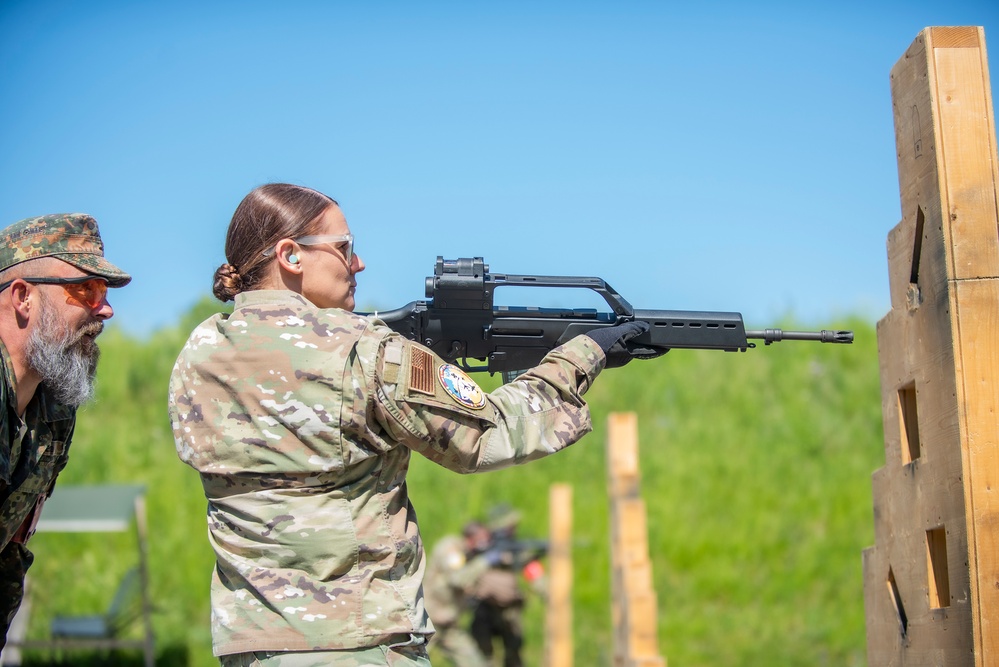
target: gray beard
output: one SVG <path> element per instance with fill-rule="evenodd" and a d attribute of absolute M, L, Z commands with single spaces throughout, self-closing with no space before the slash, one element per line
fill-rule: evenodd
<path fill-rule="evenodd" d="M 84 333 L 93 333 L 103 327 L 100 323 L 86 327 L 80 331 L 74 332 L 56 316 L 53 309 L 43 302 L 38 326 L 33 329 L 26 344 L 26 354 L 29 367 L 38 374 L 48 390 L 60 403 L 73 407 L 78 407 L 92 398 L 94 393 L 94 381 L 100 350 L 91 338 Z"/>

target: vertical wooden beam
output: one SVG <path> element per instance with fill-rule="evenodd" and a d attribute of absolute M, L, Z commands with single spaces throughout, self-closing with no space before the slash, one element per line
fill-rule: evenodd
<path fill-rule="evenodd" d="M 550 572 L 546 619 L 546 654 L 545 663 L 547 667 L 573 667 L 572 608 L 571 592 L 573 575 L 571 551 L 572 539 L 572 487 L 567 484 L 554 484 L 550 487 L 549 500 L 549 550 L 548 559 Z"/>
<path fill-rule="evenodd" d="M 640 496 L 639 481 L 637 418 L 634 413 L 611 413 L 609 417 L 609 435 L 607 444 L 611 529 L 612 583 L 612 613 L 615 667 L 665 667 L 666 663 L 659 653 L 657 599 L 652 583 L 652 567 L 649 558 L 645 506 Z"/>
<path fill-rule="evenodd" d="M 873 475 L 875 545 L 864 552 L 864 586 L 869 665 L 988 667 L 999 664 L 999 383 L 999 178 L 993 113 L 983 29 L 974 27 L 925 28 L 890 72 L 903 220 L 887 236 L 891 310 L 878 324 L 886 464 Z"/>
<path fill-rule="evenodd" d="M 151 600 L 148 563 L 148 531 L 145 493 L 136 496 L 134 503 L 136 528 L 139 556 L 139 567 L 141 594 L 141 605 L 143 633 L 144 667 L 153 667 L 155 662 L 155 642 L 152 621 L 153 606 Z"/>

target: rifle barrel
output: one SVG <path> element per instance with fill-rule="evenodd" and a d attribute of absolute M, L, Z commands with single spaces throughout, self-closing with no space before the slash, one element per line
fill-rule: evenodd
<path fill-rule="evenodd" d="M 807 340 L 825 343 L 850 344 L 854 342 L 854 332 L 847 330 L 822 330 L 817 332 L 785 331 L 781 329 L 766 329 L 762 330 L 747 330 L 746 335 L 747 339 L 763 339 L 766 345 L 783 340 Z"/>

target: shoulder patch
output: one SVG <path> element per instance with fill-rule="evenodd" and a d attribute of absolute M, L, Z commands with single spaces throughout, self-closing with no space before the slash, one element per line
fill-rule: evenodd
<path fill-rule="evenodd" d="M 447 394 L 460 404 L 472 409 L 482 409 L 486 403 L 484 393 L 471 378 L 458 367 L 451 364 L 444 364 L 438 370 L 438 377 L 440 382 Z"/>
<path fill-rule="evenodd" d="M 434 381 L 433 376 L 434 364 L 433 355 L 420 348 L 413 346 L 411 350 L 410 385 L 411 390 L 417 392 L 433 396 L 435 395 Z"/>
<path fill-rule="evenodd" d="M 385 346 L 384 357 L 386 362 L 398 366 L 402 366 L 402 345 L 395 343 L 390 343 Z"/>
<path fill-rule="evenodd" d="M 445 562 L 445 566 L 450 570 L 457 570 L 463 568 L 466 562 L 466 558 L 464 554 L 459 551 L 452 551 L 446 555 Z"/>

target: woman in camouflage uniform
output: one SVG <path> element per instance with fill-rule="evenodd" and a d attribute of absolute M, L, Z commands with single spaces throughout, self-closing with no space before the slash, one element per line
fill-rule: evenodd
<path fill-rule="evenodd" d="M 218 559 L 211 584 L 213 648 L 223 665 L 428 665 L 426 643 L 433 630 L 422 601 L 423 547 L 404 479 L 413 451 L 459 473 L 493 470 L 537 459 L 569 446 L 592 428 L 583 395 L 605 364 L 622 365 L 631 358 L 623 344 L 644 329 L 633 323 L 578 337 L 553 351 L 535 368 L 487 396 L 459 369 L 390 330 L 374 318 L 353 314 L 356 277 L 365 264 L 353 250 L 353 237 L 337 202 L 316 191 L 288 184 L 269 184 L 253 190 L 238 206 L 226 234 L 226 262 L 215 273 L 214 294 L 222 301 L 236 300 L 232 315 L 216 314 L 194 329 L 171 375 L 169 407 L 179 458 L 199 471 L 208 502 L 209 539 Z"/>

